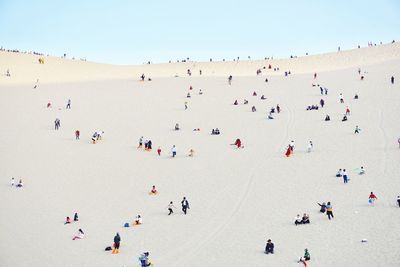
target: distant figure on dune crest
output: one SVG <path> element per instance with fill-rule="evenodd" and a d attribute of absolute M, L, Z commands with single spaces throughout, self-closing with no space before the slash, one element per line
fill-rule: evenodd
<path fill-rule="evenodd" d="M 391 84 L 394 84 L 395 80 L 394 76 L 392 76 L 391 79 Z"/>
<path fill-rule="evenodd" d="M 143 73 L 140 77 L 142 82 L 143 80 L 144 82 L 145 76 Z"/>
<path fill-rule="evenodd" d="M 233 77 L 232 76 L 231 74 L 228 78 L 228 84 L 231 85 Z"/>
<path fill-rule="evenodd" d="M 78 232 L 78 234 L 73 237 L 72 240 L 81 239 L 83 239 L 85 235 L 83 231 L 81 230 L 83 229 L 79 229 Z"/>
<path fill-rule="evenodd" d="M 274 254 L 274 243 L 272 243 L 271 239 L 268 239 L 267 244 L 266 242 L 265 253 L 268 254 Z"/>

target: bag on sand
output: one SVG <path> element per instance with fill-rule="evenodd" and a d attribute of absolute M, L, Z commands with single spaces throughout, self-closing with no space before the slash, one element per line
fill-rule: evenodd
<path fill-rule="evenodd" d="M 105 251 L 109 251 L 113 249 L 109 246 L 105 248 Z"/>
<path fill-rule="evenodd" d="M 125 222 L 124 227 L 129 227 L 129 223 L 126 223 Z"/>

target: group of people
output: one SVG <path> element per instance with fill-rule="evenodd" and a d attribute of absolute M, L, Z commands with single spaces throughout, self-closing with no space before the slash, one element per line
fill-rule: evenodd
<path fill-rule="evenodd" d="M 142 148 L 144 144 L 144 147 L 145 151 L 151 151 L 152 149 L 152 141 L 148 139 L 144 139 L 144 138 L 142 135 L 139 139 L 139 144 L 137 148 L 138 149 Z M 158 154 L 160 155 L 161 153 L 161 149 L 159 148 Z"/>

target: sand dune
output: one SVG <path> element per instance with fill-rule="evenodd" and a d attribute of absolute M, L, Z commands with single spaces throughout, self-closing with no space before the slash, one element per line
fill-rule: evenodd
<path fill-rule="evenodd" d="M 395 198 L 400 195 L 399 170 L 400 149 L 396 141 L 400 134 L 399 118 L 400 110 L 400 44 L 386 45 L 284 60 L 224 62 L 196 62 L 133 66 L 118 66 L 45 57 L 45 65 L 37 64 L 38 56 L 0 52 L 0 117 L 2 128 L 0 135 L 1 169 L 0 206 L 3 215 L 0 221 L 0 266 L 26 267 L 39 266 L 139 266 L 138 255 L 147 250 L 155 266 L 298 266 L 297 259 L 308 247 L 312 258 L 308 266 L 398 266 L 400 262 L 398 225 L 400 214 Z M 332 201 L 334 218 L 330 222 L 325 214 L 320 214 L 317 202 Z M 116 231 L 122 238 L 120 253 L 113 256 L 103 248 L 112 245 Z M 311 225 L 293 226 L 294 215 L 310 213 Z M 141 135 L 153 141 L 153 151 L 149 152 L 136 148 Z M 351 179 L 348 185 L 334 175 L 339 168 L 346 168 Z M 275 255 L 266 255 L 262 252 L 269 237 L 275 244 Z M 125 222 L 131 223 L 137 214 L 142 214 L 144 225 L 122 228 Z M 188 198 L 191 208 L 186 216 L 179 209 L 183 195 Z M 288 158 L 283 155 L 291 139 L 296 143 L 295 154 Z M 266 120 L 267 112 L 279 103 L 282 113 L 273 115 L 275 120 Z M 103 139 L 93 146 L 90 140 L 94 131 L 104 131 Z M 24 188 L 12 188 L 9 183 L 12 176 L 25 182 Z M 65 216 L 71 216 L 79 212 L 80 221 L 64 226 Z M 305 111 L 306 106 L 319 103 L 322 97 L 327 105 L 317 110 Z M 178 208 L 173 215 L 168 216 L 166 207 L 171 199 Z M 371 190 L 379 197 L 374 207 L 368 205 L 368 197 Z M 71 240 L 80 227 L 87 234 L 83 240 Z M 265 70 L 257 77 L 256 70 L 270 64 L 281 71 Z M 328 95 L 321 96 L 318 87 L 312 87 L 313 83 L 329 88 Z M 244 149 L 237 149 L 231 145 L 237 137 L 243 141 Z M 347 123 L 341 120 L 347 106 L 352 110 Z M 153 197 L 148 194 L 153 184 L 157 186 L 159 194 Z M 54 131 L 53 121 L 58 118 L 62 121 L 60 130 Z M 152 78 L 151 82 L 138 82 L 142 73 Z M 177 157 L 172 159 L 169 153 L 173 145 L 177 146 Z M 210 135 L 211 129 L 217 127 L 223 132 L 218 136 Z M 314 150 L 307 154 L 307 144 L 312 139 Z M 359 166 L 365 166 L 366 175 L 357 175 Z M 75 140 L 74 131 L 80 129 L 81 139 Z M 227 85 L 227 77 L 233 74 L 232 86 Z M 342 92 L 346 103 L 340 104 L 338 97 Z M 65 109 L 68 98 L 72 100 L 71 109 Z M 358 135 L 353 133 L 357 124 L 362 129 Z M 172 130 L 176 122 L 180 124 L 181 131 Z M 190 148 L 195 150 L 194 157 L 187 157 Z M 324 122 L 325 114 L 330 114 L 331 121 Z M 389 82 L 392 75 L 397 79 L 394 85 Z M 191 99 L 185 97 L 192 85 Z M 192 70 L 193 76 L 185 75 L 188 68 Z M 289 69 L 292 74 L 286 77 L 282 74 Z M 155 150 L 160 146 L 162 151 L 159 157 Z M 12 77 L 3 76 L 8 68 Z M 365 78 L 361 82 L 358 67 Z M 243 105 L 243 99 L 249 100 L 249 105 Z M 52 102 L 52 108 L 45 108 L 48 102 Z M 250 112 L 253 105 L 257 108 L 257 112 Z M 352 99 L 357 92 L 359 100 Z M 264 94 L 268 100 L 259 100 Z M 232 105 L 237 98 L 239 106 Z M 183 109 L 187 100 L 188 110 Z"/>

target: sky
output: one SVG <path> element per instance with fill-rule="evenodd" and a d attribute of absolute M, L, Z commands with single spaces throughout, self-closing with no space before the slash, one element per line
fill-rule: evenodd
<path fill-rule="evenodd" d="M 393 40 L 400 40 L 400 0 L 277 0 L 273 1 L 267 0 L 193 0 L 142 0 L 85 1 L 73 0 L 66 1 L 56 0 L 0 0 L 0 46 L 6 48 L 40 52 L 60 57 L 66 52 L 67 57 L 84 58 L 90 61 L 114 64 L 141 64 L 148 61 L 155 63 L 174 61 L 188 58 L 198 61 L 232 59 L 238 57 L 243 58 L 261 59 L 265 57 L 284 58 L 295 55 L 315 54 L 334 51 L 340 46 L 342 50 L 354 48 L 358 45 L 366 46 L 369 41 L 376 43 L 387 43 Z"/>

